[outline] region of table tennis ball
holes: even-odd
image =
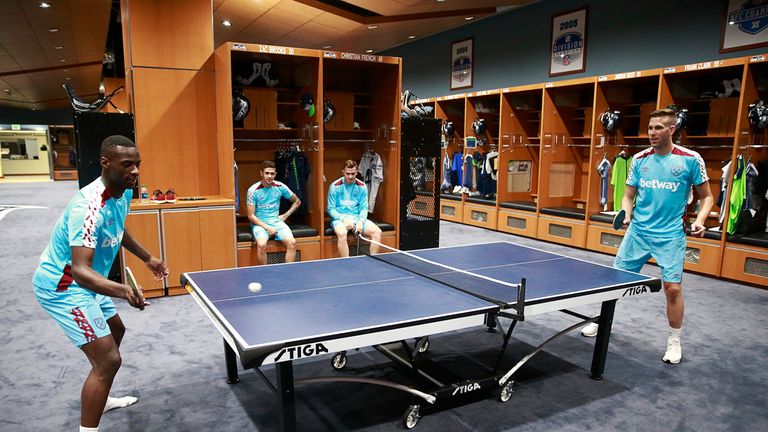
[[[262,287],[261,283],[255,282],[251,282],[253,283],[249,283],[248,286],[249,291],[256,293],[261,291]]]

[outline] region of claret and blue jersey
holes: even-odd
[[[120,198],[114,198],[106,188],[101,178],[97,179],[82,189],[68,204],[65,210],[56,223],[51,239],[40,259],[40,264],[33,277],[33,283],[39,289],[54,290],[62,292],[77,285],[72,276],[72,256],[71,247],[84,247],[94,249],[94,254],[92,268],[102,276],[107,277],[120,247],[125,228],[125,219],[129,211],[132,191],[127,189]]]
[[[637,189],[636,202],[631,225],[631,229],[639,234],[643,234],[660,238],[670,238],[684,235],[684,217],[691,188],[709,181],[704,162],[699,153],[674,144],[672,152],[666,155],[658,155],[652,147],[636,154],[632,160],[627,179],[626,184]]]
[[[342,177],[333,182],[329,188],[327,204],[328,212],[332,220],[340,220],[347,216],[353,217],[359,219],[363,219],[367,218],[368,212],[368,194],[366,186],[362,181],[355,179],[354,183],[346,183]]]

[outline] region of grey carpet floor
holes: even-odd
[[[593,381],[587,377],[594,342],[574,332],[553,343],[519,371],[514,397],[504,405],[490,398],[422,418],[417,430],[454,431],[549,431],[768,430],[768,290],[686,273],[684,280],[686,315],[683,333],[684,362],[672,367],[661,362],[667,331],[662,294],[642,296],[619,301],[604,381]],[[146,311],[138,312],[117,299],[117,308],[128,329],[122,348],[123,365],[113,386],[113,393],[138,395],[138,405],[105,414],[100,428],[104,431],[276,431],[276,400],[253,372],[242,372],[240,385],[225,384],[221,337],[189,296],[155,299]],[[74,182],[0,184],[0,205],[43,205],[47,209],[19,209],[6,214],[0,224],[0,431],[76,431],[79,423],[79,389],[88,370],[87,361],[36,303],[29,284],[39,256],[48,241],[53,224],[77,188]],[[321,431],[352,430],[380,431],[400,429],[400,417],[410,401],[404,394],[370,386],[338,383],[297,387],[298,420],[302,430]],[[491,360],[499,337],[477,329],[431,338],[431,356],[463,371],[476,370],[478,361]],[[613,257],[446,222],[441,225],[441,245],[506,240],[609,265]],[[573,318],[560,314],[547,314],[521,323],[503,364],[509,366],[543,340],[574,322]],[[376,376],[409,381],[371,349],[349,356],[350,368]],[[330,373],[327,358],[305,362],[295,369],[298,377]],[[646,274],[659,275],[656,266],[645,266]],[[597,307],[587,307],[578,311],[597,314]]]

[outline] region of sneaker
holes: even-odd
[[[168,203],[175,203],[176,201],[176,196],[175,192],[172,188],[165,192],[165,202]]]
[[[462,189],[462,187],[458,185],[454,187],[453,192],[455,194],[460,193]]]
[[[679,339],[668,339],[667,349],[663,358],[662,359],[665,363],[672,364],[677,364],[681,361],[682,355],[681,347]]]
[[[166,200],[165,196],[161,190],[155,190],[152,194],[150,201],[151,203],[156,204],[161,204],[166,202]]]
[[[586,326],[582,328],[581,332],[582,336],[587,337],[594,337],[597,335],[598,331],[598,324],[596,323],[591,323]]]

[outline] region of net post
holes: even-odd
[[[526,278],[521,278],[521,281],[518,287],[517,300],[515,307],[518,316],[520,321],[524,321],[524,314],[526,291]]]

